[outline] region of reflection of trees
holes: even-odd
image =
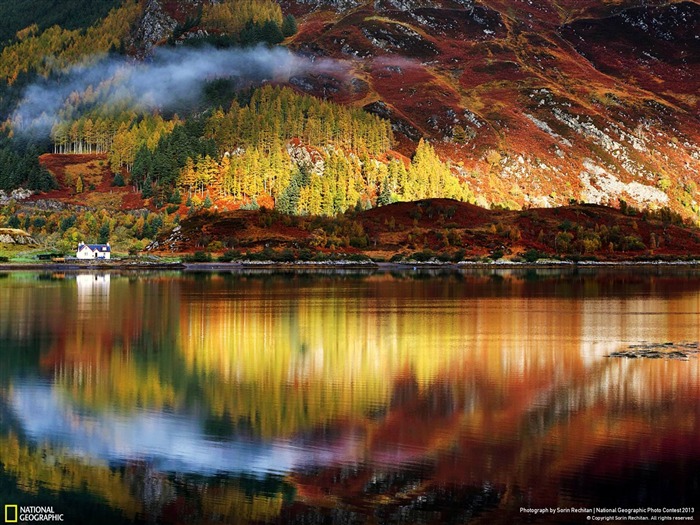
[[[55,492],[70,491],[80,491],[87,486],[93,494],[103,499],[112,507],[121,510],[128,518],[133,518],[141,508],[141,504],[130,491],[129,487],[122,476],[105,465],[91,464],[70,456],[49,446],[32,446],[21,444],[14,432],[0,438],[0,447],[3,470],[17,478],[17,484],[23,491],[35,494],[41,489],[48,489]]]
[[[210,478],[191,485],[202,510],[189,509],[179,484],[137,464],[112,472],[138,505],[149,499],[162,512],[220,514],[247,519],[296,519],[294,512],[305,513],[304,504],[388,516],[405,507],[416,521],[452,506],[456,522],[469,518],[463,513],[496,506],[505,521],[526,495],[539,505],[575,504],[575,489],[561,495],[560,487],[582,487],[581,473],[614,476],[621,471],[668,460],[697,464],[700,453],[697,402],[700,397],[698,361],[682,362],[609,360],[601,357],[621,341],[641,333],[676,341],[694,336],[697,300],[688,281],[632,278],[524,278],[506,274],[502,279],[445,277],[425,281],[376,275],[360,279],[203,276],[199,278],[111,279],[109,315],[80,317],[62,287],[51,284],[41,300],[22,290],[12,292],[25,331],[12,331],[11,323],[0,317],[0,332],[12,345],[14,357],[39,333],[50,334],[51,351],[41,356],[42,370],[52,372],[57,387],[91,410],[169,410],[197,415],[209,437],[224,440],[234,436],[290,439],[308,449],[332,451],[332,459],[289,477],[298,491],[299,506],[287,513],[282,502],[289,489],[258,492],[242,487],[240,480],[223,481],[212,490]],[[51,301],[65,301],[65,318],[56,321],[41,304],[47,294]],[[84,465],[87,486],[100,483],[106,466]],[[149,481],[165,499],[153,498],[153,491],[135,490],[136,478]],[[29,361],[18,361],[14,371],[38,366],[38,349]],[[645,299],[624,297],[628,286]],[[658,312],[656,316],[627,316],[631,312]],[[643,296],[654,288],[661,298]]]
[[[625,469],[634,469],[641,462],[649,464],[662,463],[675,455],[686,456],[689,462],[700,462],[700,421],[697,410],[697,402],[700,398],[700,385],[698,381],[698,363],[660,362],[649,361],[643,362],[608,359],[589,369],[585,376],[574,376],[562,384],[556,385],[541,402],[522,416],[521,433],[529,439],[519,448],[514,462],[518,467],[513,483],[520,487],[539,487],[542,493],[538,496],[545,499],[552,486],[562,485],[576,473],[585,472],[595,463],[598,476],[607,471],[611,476]],[[550,487],[541,487],[541,478],[547,479]],[[667,447],[668,443],[682,444],[681,448]]]
[[[184,485],[181,481],[153,471],[144,463],[136,462],[115,468],[103,463],[76,458],[61,450],[48,445],[32,446],[21,444],[14,433],[0,438],[0,449],[4,473],[15,477],[18,487],[26,493],[38,494],[47,490],[59,494],[67,492],[80,493],[85,491],[111,508],[119,511],[129,520],[137,519],[161,523],[242,523],[254,521],[268,522],[279,514],[285,500],[289,501],[293,493],[289,485],[274,480],[263,482],[247,479],[195,479]],[[79,509],[65,509],[65,504],[60,502],[57,511],[68,512],[67,516],[82,516]],[[47,498],[44,494],[41,501],[45,505]]]
[[[493,510],[486,522],[508,521],[521,505],[578,507],[584,502],[604,500],[616,505],[648,502],[687,503],[697,498],[700,458],[700,421],[696,407],[700,394],[697,363],[633,362],[604,359],[584,373],[551,378],[547,389],[538,388],[525,404],[518,402],[525,392],[515,387],[498,408],[474,401],[491,397],[492,384],[463,377],[470,388],[446,390],[439,380],[428,388],[417,388],[415,382],[407,381],[396,385],[391,405],[382,420],[373,425],[367,439],[366,463],[349,474],[339,467],[294,475],[300,491],[316,506],[345,505],[361,513],[376,506],[417,509],[446,490],[455,495],[494,489]],[[444,503],[441,519],[452,519],[459,510],[459,504]],[[615,490],[615,480],[630,472],[639,474],[626,481],[626,490]],[[396,462],[389,461],[386,451],[394,451]],[[678,404],[677,398],[690,401]]]

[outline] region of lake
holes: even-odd
[[[628,513],[616,509],[669,508],[679,516],[693,516],[700,497],[700,271],[690,269],[634,270],[492,270],[456,272],[408,271],[404,272],[68,273],[0,273],[0,503],[50,507],[68,523],[585,523],[588,517]]]

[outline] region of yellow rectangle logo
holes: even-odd
[[[5,505],[5,523],[18,523],[18,505],[14,505]]]

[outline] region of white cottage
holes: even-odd
[[[76,255],[77,259],[110,259],[111,255],[111,248],[109,243],[105,244],[85,244],[81,242],[79,243]]]

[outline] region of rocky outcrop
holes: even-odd
[[[11,201],[21,201],[26,199],[30,197],[33,193],[30,189],[19,188],[18,189],[12,190],[9,194],[2,190],[0,190],[0,205],[4,205],[7,204]]]
[[[362,0],[296,0],[296,3],[311,6],[315,9],[324,8],[331,8],[339,12],[352,9],[364,3]]]
[[[9,228],[0,228],[0,243],[10,244],[31,245],[38,245],[38,242],[25,231],[24,230]]]
[[[82,212],[91,211],[90,207],[68,203],[53,199],[40,199],[23,203],[22,204],[21,209],[31,213],[32,211],[36,210],[58,212],[66,210],[70,210],[76,212]]]
[[[325,167],[323,157],[319,152],[314,149],[308,147],[296,140],[292,140],[287,146],[287,151],[293,163],[300,167],[318,175],[323,175]]]
[[[170,37],[177,26],[177,21],[167,13],[161,4],[158,0],[148,0],[146,4],[142,18],[138,24],[132,38],[132,43],[139,51],[143,55],[147,55],[156,44]]]
[[[145,251],[166,250],[175,251],[180,244],[187,240],[183,236],[182,227],[178,224],[170,233],[167,238],[153,241],[146,246]]]

